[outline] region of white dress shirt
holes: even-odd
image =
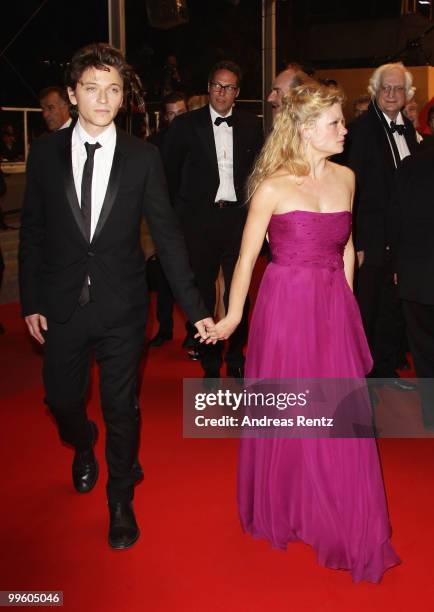
[[[214,122],[216,118],[220,116],[210,104],[210,113],[213,126],[214,138],[217,156],[218,168],[220,182],[218,190],[215,197],[215,201],[223,200],[230,201],[237,201],[234,185],[233,172],[233,128],[228,126],[226,122],[222,122],[218,127]],[[232,111],[227,116],[232,115]]]
[[[71,125],[72,121],[72,119],[70,116],[67,121],[61,126],[60,126],[59,130],[67,128]]]
[[[406,157],[411,155],[404,135],[402,135],[395,131],[393,134],[400,158],[401,161]],[[396,118],[395,123],[397,125],[404,125],[404,121],[401,112],[399,112]],[[391,120],[384,112],[383,114],[390,128]]]
[[[102,147],[95,150],[94,165],[92,179],[92,186],[91,199],[92,203],[91,224],[91,238],[92,238],[98,222],[108,185],[116,143],[116,128],[113,122],[96,138],[89,135],[83,128],[78,120],[73,130],[72,137],[72,164],[74,181],[77,195],[80,206],[81,206],[81,186],[83,170],[87,157],[86,149],[84,143],[94,144],[98,142]]]

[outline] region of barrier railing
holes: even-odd
[[[9,161],[5,160],[1,162],[3,171],[9,174],[24,173],[29,147],[33,138],[37,137],[46,129],[42,117],[40,108],[20,107],[2,107],[2,112],[1,123],[11,123],[16,131],[17,136],[22,145],[22,159],[18,161]],[[243,99],[236,102],[237,106],[250,111],[261,117],[262,117],[262,101],[254,99]],[[146,104],[149,123],[152,127],[157,127],[159,122],[159,110],[160,106],[158,102],[150,102]],[[122,122],[126,128],[139,136],[143,135],[137,132],[137,122],[126,120]],[[29,121],[32,115],[36,118],[38,115],[37,121]],[[17,113],[22,115],[18,118],[16,117]]]

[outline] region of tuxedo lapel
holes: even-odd
[[[120,186],[122,170],[124,158],[124,134],[119,130],[117,130],[117,140],[108,184],[104,200],[99,218],[92,239],[92,243],[98,238],[105,224],[115,202],[118,191]]]
[[[405,117],[403,117],[406,128],[404,134],[407,145],[411,154],[414,154],[418,149],[419,145],[416,138],[416,133],[412,123]]]
[[[71,144],[73,126],[70,127],[64,130],[66,139],[66,143],[62,143],[62,149],[60,157],[62,162],[63,178],[66,196],[74,218],[86,242],[88,242],[83,217],[81,211],[77,195],[74,181],[72,165]]]
[[[382,112],[378,107],[374,99],[370,104],[367,112],[370,114],[374,123],[378,147],[381,152],[384,159],[385,167],[387,167],[391,173],[394,173],[396,169],[400,164],[400,158],[396,143]]]
[[[243,163],[242,156],[243,152],[242,147],[242,129],[240,123],[239,118],[235,110],[233,113],[233,173],[234,187],[237,192],[237,190],[240,182],[239,178],[239,174]]]
[[[207,106],[198,110],[195,119],[197,132],[206,153],[209,158],[213,168],[218,172],[218,166],[216,149],[214,135],[209,107]]]

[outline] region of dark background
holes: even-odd
[[[434,32],[424,39],[424,47],[418,46],[406,50],[407,43],[432,26],[426,17],[430,8],[419,5],[420,15],[400,17],[401,0],[366,0],[362,2],[343,0],[279,0],[277,4],[277,68],[281,69],[289,61],[299,60],[312,71],[316,68],[377,65],[390,59],[402,59],[413,65],[431,62],[431,42],[434,50]],[[176,53],[187,94],[206,92],[207,75],[210,66],[219,59],[230,58],[241,64],[245,75],[240,98],[261,98],[261,0],[188,0],[189,23],[168,29],[159,29],[149,26],[145,0],[126,0],[126,22],[127,56],[142,78],[149,102],[160,97],[161,68],[168,53]],[[65,66],[75,49],[90,42],[108,40],[107,0],[48,0],[34,18],[0,59],[0,104],[4,106],[38,106],[37,93],[43,86],[62,83]],[[35,10],[42,4],[42,0],[23,0],[15,2],[2,2],[0,10],[0,50],[4,48]],[[364,31],[372,32],[373,36],[365,36]]]

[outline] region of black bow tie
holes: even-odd
[[[396,132],[400,135],[404,135],[405,131],[405,125],[401,124],[397,124],[393,121],[391,121],[390,126],[391,131],[392,133]]]
[[[221,123],[226,122],[229,127],[232,127],[233,125],[233,115],[229,115],[231,116],[223,117],[217,117],[214,122],[216,126],[220,126]]]

